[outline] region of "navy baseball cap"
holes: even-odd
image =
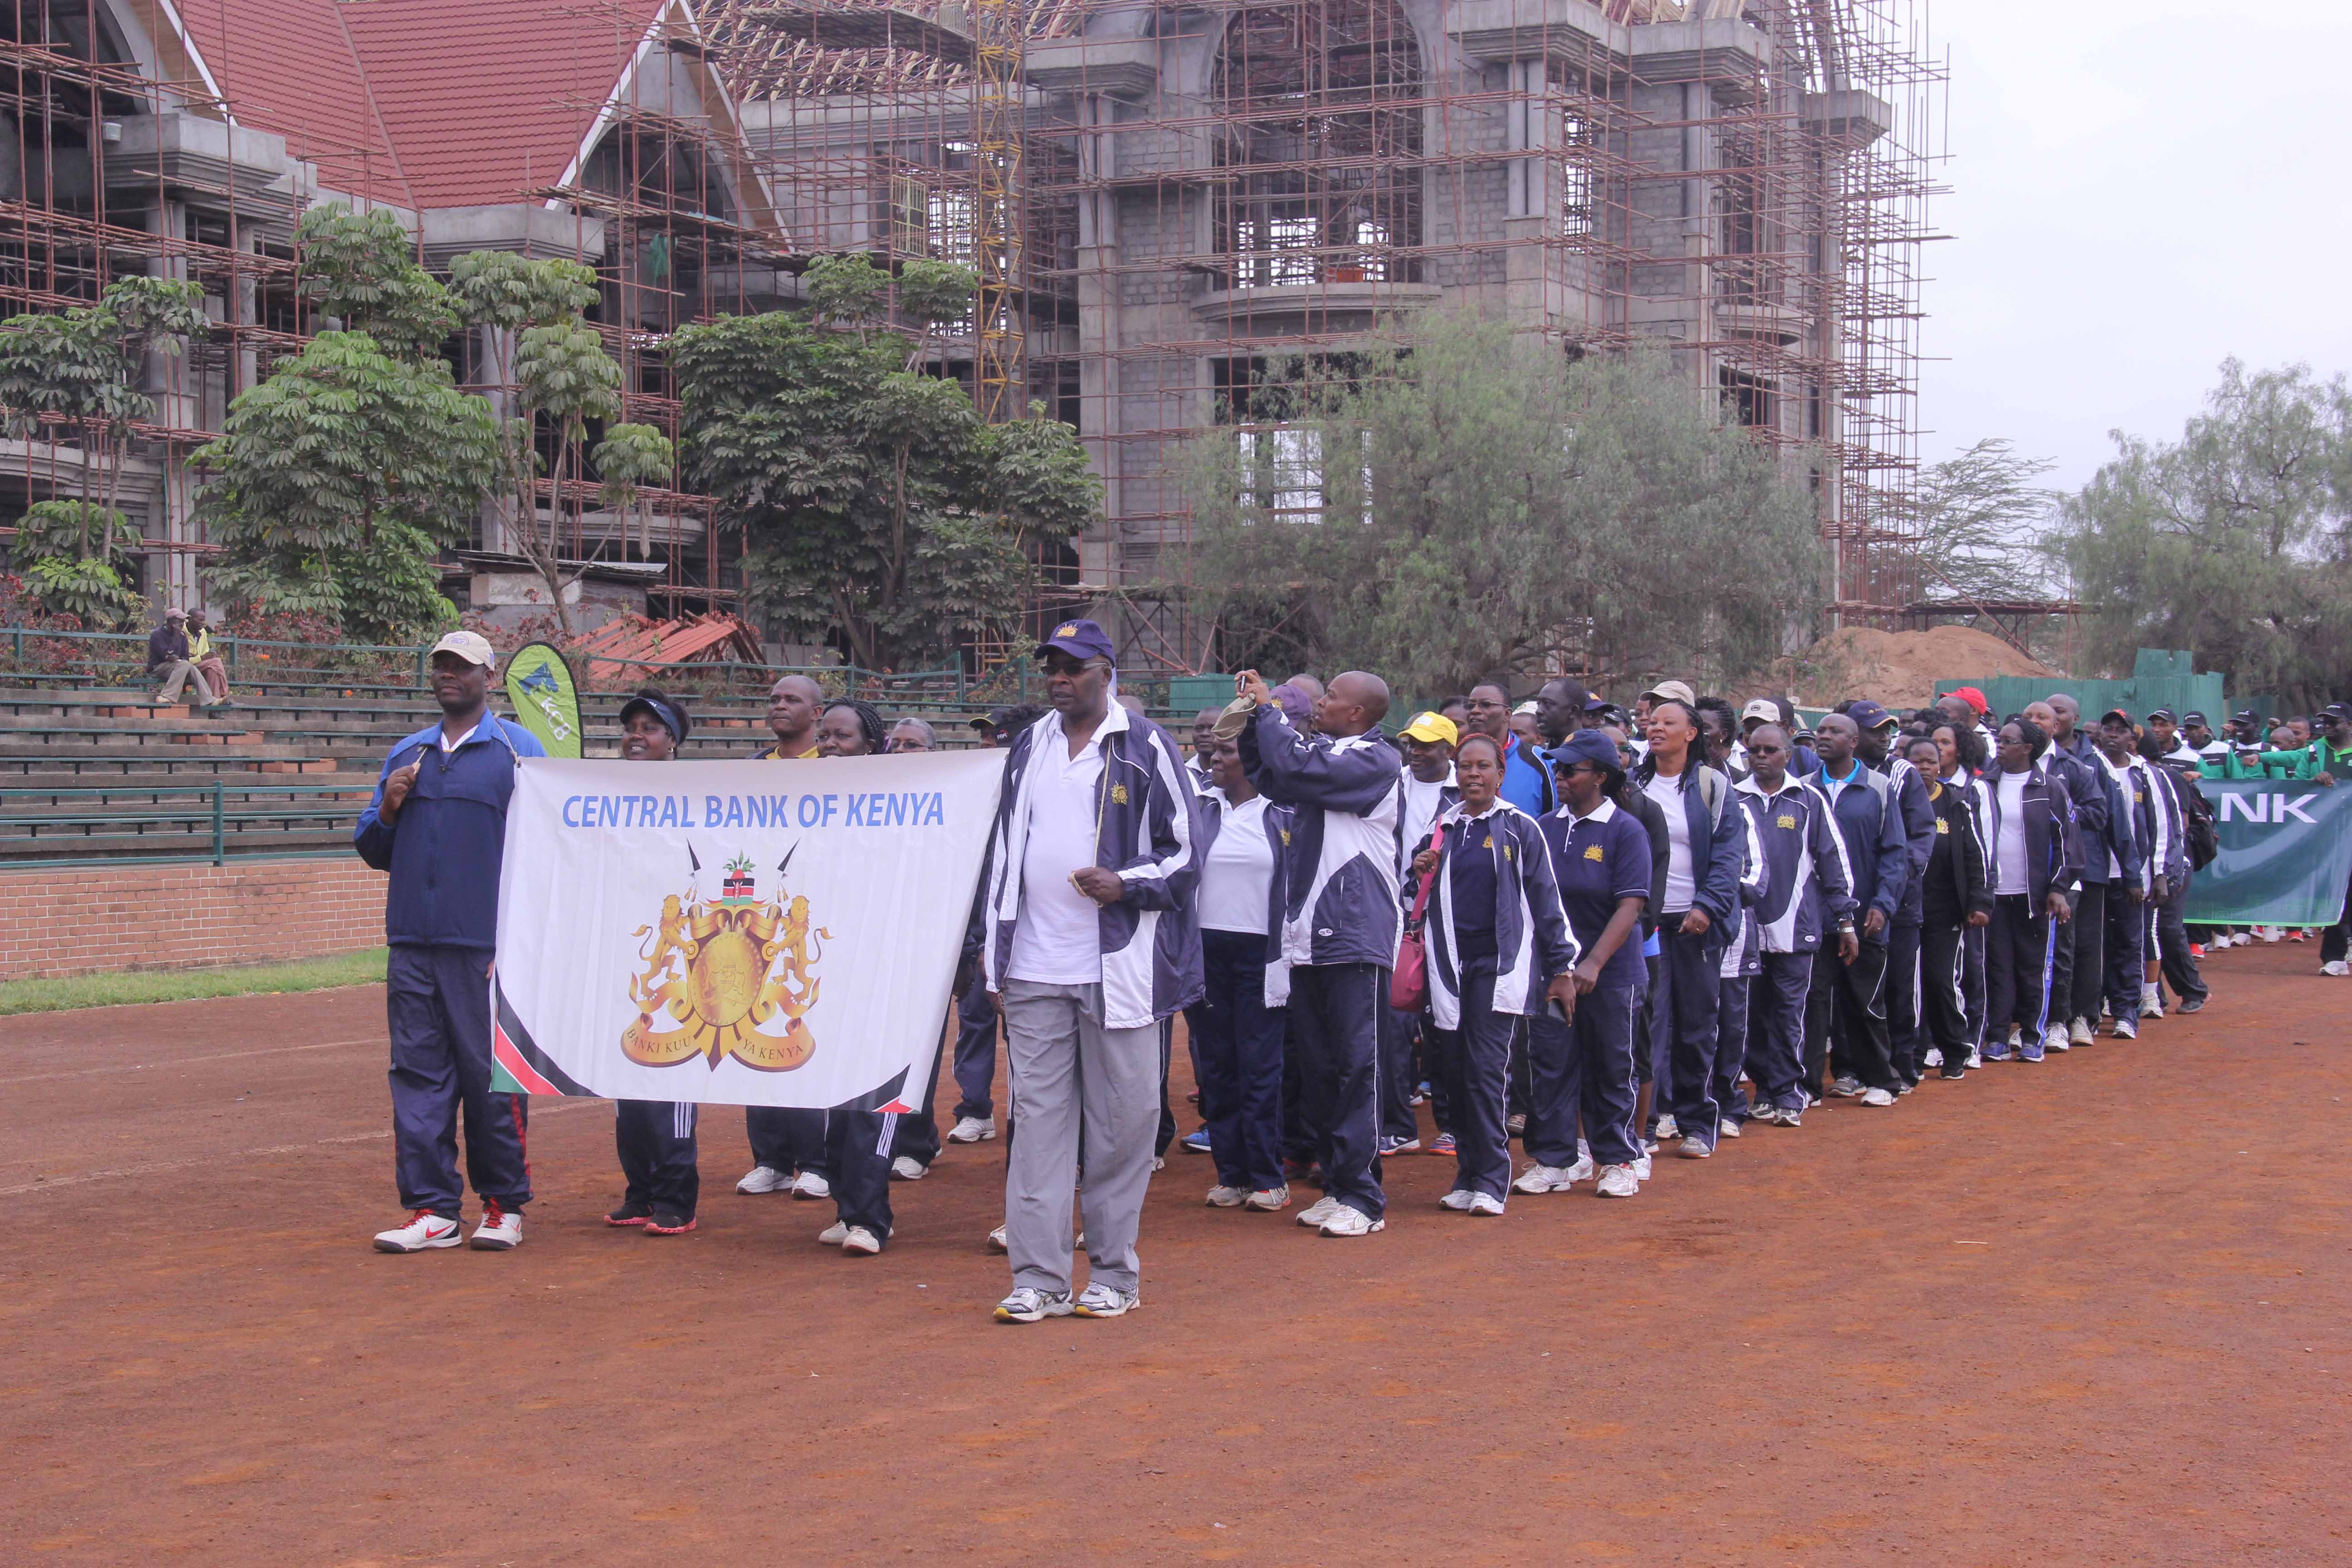
[[[1090,619],[1079,618],[1058,623],[1049,637],[1039,646],[1036,657],[1042,660],[1051,651],[1061,651],[1081,660],[1098,658],[1115,661],[1115,647],[1102,626]]]
[[[2231,721],[2244,725],[2253,726],[2262,724],[2261,716],[2254,710],[2250,709],[2241,710],[2234,714]]]
[[[2352,722],[2352,708],[2342,702],[2330,704],[2321,709],[2315,717]]]
[[[2178,716],[2169,709],[2161,707],[2148,712],[2147,719],[2151,721],[2160,719],[2178,724]]]
[[[2210,722],[2206,715],[2200,710],[2191,710],[2182,715],[2179,721],[2182,727],[2195,726],[2210,728]]]
[[[1600,731],[1589,729],[1576,731],[1559,746],[1545,753],[1549,763],[1557,772],[1581,763],[1591,763],[1605,769],[1622,768],[1622,759],[1615,742]]]
[[[682,744],[691,728],[691,721],[669,701],[639,695],[632,698],[620,710],[619,721],[625,726],[633,713],[641,711],[650,714],[671,733],[674,744]]]
[[[1847,710],[1847,715],[1860,730],[1874,730],[1895,722],[1895,716],[1882,704],[1873,700],[1863,700],[1853,703]]]

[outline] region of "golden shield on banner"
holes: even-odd
[[[740,855],[728,864],[719,899],[705,901],[692,890],[665,897],[659,920],[636,931],[646,968],[630,979],[629,994],[639,1015],[622,1035],[622,1049],[630,1061],[655,1067],[675,1066],[699,1056],[714,1069],[730,1056],[758,1071],[784,1072],[806,1064],[816,1047],[803,1016],[818,1000],[819,978],[812,972],[822,955],[812,944],[831,939],[830,931],[813,927],[806,896],[760,900],[751,862]],[[657,1012],[680,1026],[658,1032],[652,1027]],[[782,1018],[782,1033],[763,1033],[759,1026]],[[778,868],[780,882],[790,856]]]

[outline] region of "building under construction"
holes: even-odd
[[[626,374],[627,418],[677,430],[663,342],[688,321],[790,304],[809,256],[939,257],[972,266],[982,289],[939,359],[992,418],[1036,405],[1077,426],[1106,485],[1106,516],[1066,556],[1044,561],[1054,605],[1087,601],[1120,626],[1125,658],[1161,669],[1214,668],[1213,629],[1188,595],[1188,515],[1169,475],[1177,444],[1221,423],[1251,423],[1250,387],[1266,367],[1455,300],[1588,351],[1656,345],[1810,483],[1836,562],[1833,597],[1848,617],[1885,618],[1919,596],[1908,561],[1919,268],[1936,151],[1940,83],[1911,0],[1276,0],[1212,6],[1129,0],[0,0],[0,57],[15,91],[0,131],[0,295],[13,310],[82,303],[126,271],[199,279],[216,325],[210,342],[149,367],[158,412],[124,463],[126,505],[147,531],[150,593],[193,603],[206,539],[179,459],[309,330],[292,228],[307,205],[336,199],[398,212],[429,267],[477,247],[582,258],[604,279],[596,322]],[[545,521],[611,602],[700,610],[734,602],[740,583],[709,503],[675,488],[655,496],[656,549],[631,561],[585,475],[542,485]],[[451,581],[478,607],[531,607],[540,590],[489,513]],[[89,434],[57,426],[8,444],[0,510],[57,491]],[[467,376],[494,399],[498,345],[480,332],[460,347]]]

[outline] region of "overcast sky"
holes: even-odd
[[[1920,414],[1922,460],[1934,461],[1990,435],[2059,462],[2045,483],[2078,487],[2110,453],[2109,429],[2173,438],[2231,353],[2257,367],[2305,361],[2325,376],[2352,370],[2352,310],[2343,283],[2352,266],[2352,191],[2342,69],[2352,54],[2352,4],[2328,0],[2256,9],[2190,0],[1944,0],[1933,7],[1937,47],[1950,46],[1950,153],[1934,226],[1955,238],[1927,247]]]

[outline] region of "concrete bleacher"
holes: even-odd
[[[414,687],[335,683],[320,678],[268,681],[233,689],[234,706],[215,711],[152,703],[152,689],[96,687],[70,678],[0,676],[0,868],[67,862],[349,855],[350,833],[391,746],[439,717],[429,692]],[[691,697],[694,729],[681,754],[691,761],[753,757],[771,744],[763,693]],[[625,692],[582,695],[587,757],[618,757]],[[948,747],[970,744],[969,712],[884,703],[886,715],[928,718]],[[507,713],[502,692],[493,692],[493,710]]]

